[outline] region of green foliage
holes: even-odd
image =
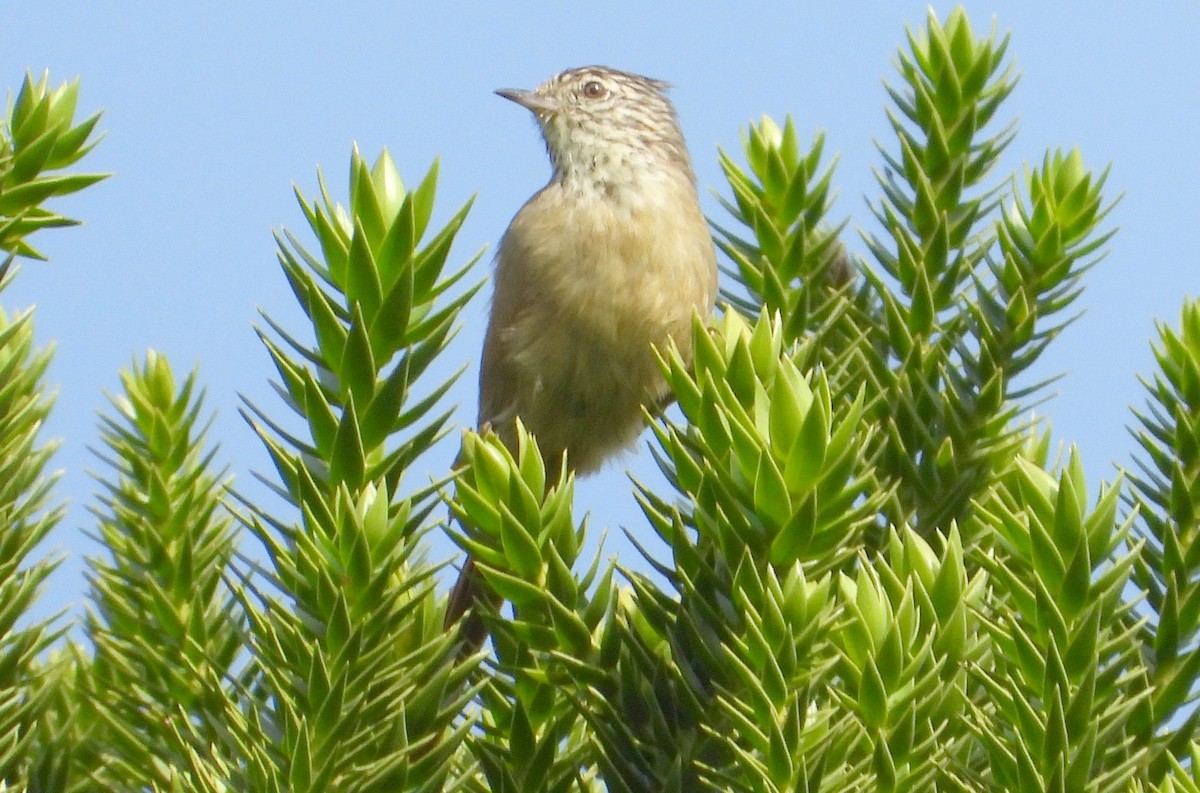
[[[793,118],[788,117],[783,130],[768,116],[743,135],[743,146],[751,173],[747,175],[728,153],[719,151],[720,163],[733,194],[734,202],[721,199],[721,203],[740,225],[753,232],[752,239],[716,224],[718,246],[737,268],[726,272],[750,294],[746,296],[727,287],[723,295],[742,313],[753,316],[763,309],[783,316],[789,338],[795,338],[806,329],[824,328],[828,333],[836,323],[840,302],[836,291],[851,280],[850,264],[838,236],[844,223],[833,229],[820,226],[832,203],[832,167],[820,170],[825,137],[818,133],[809,152],[802,157]]]
[[[52,750],[71,728],[48,715],[60,699],[60,675],[54,658],[45,663],[39,658],[60,633],[49,622],[22,620],[58,560],[34,555],[35,548],[61,518],[63,508],[50,496],[55,478],[45,470],[56,444],[39,442],[38,432],[52,405],[42,382],[52,351],[34,347],[32,310],[10,315],[0,308],[0,785],[27,786],[56,789],[66,773],[64,757]],[[14,260],[17,256],[40,257],[25,239],[38,229],[73,223],[42,205],[50,198],[79,190],[103,178],[93,174],[47,174],[74,165],[95,143],[88,142],[99,115],[73,127],[78,81],[50,89],[47,76],[35,83],[29,75],[0,124],[0,251],[9,254],[0,263],[0,293],[15,276]]]
[[[1152,682],[1149,717],[1143,725],[1145,741],[1150,742],[1155,776],[1165,773],[1173,757],[1182,757],[1195,737],[1200,719],[1194,707],[1194,683],[1200,674],[1200,580],[1196,575],[1200,568],[1200,464],[1200,303],[1188,299],[1184,304],[1178,331],[1161,324],[1155,352],[1160,370],[1152,380],[1142,380],[1150,394],[1150,404],[1144,412],[1134,412],[1141,426],[1134,433],[1146,457],[1138,462],[1142,475],[1131,476],[1133,488],[1125,495],[1137,513],[1134,532],[1143,542],[1133,567],[1133,580],[1144,593],[1151,618],[1144,624],[1143,640]]]
[[[0,125],[0,250],[35,259],[45,259],[24,239],[35,231],[43,228],[69,226],[77,222],[44,207],[42,203],[51,198],[76,192],[106,178],[105,174],[68,173],[63,175],[47,173],[70,167],[92,150],[98,141],[91,138],[100,116],[99,112],[78,124],[74,123],[79,86],[79,79],[50,88],[48,73],[35,82],[31,74],[27,74],[21,88]]]
[[[598,555],[583,575],[573,573],[586,528],[572,522],[573,477],[561,470],[557,480],[549,480],[536,442],[518,422],[518,448],[514,456],[494,434],[465,433],[460,462],[464,467],[449,505],[462,530],[454,532],[457,543],[471,551],[477,570],[490,588],[512,604],[512,619],[503,619],[494,611],[483,616],[491,628],[495,657],[481,672],[479,730],[470,736],[467,746],[479,763],[480,775],[467,781],[470,790],[559,791],[591,789],[594,772],[588,770],[578,711],[561,694],[568,665],[584,668],[596,657],[595,635],[607,613],[611,580],[602,581],[594,598],[589,598],[599,566]]]
[[[259,332],[280,377],[277,389],[304,426],[304,437],[289,433],[257,406],[249,405],[248,417],[270,453],[283,484],[277,491],[296,518],[277,517],[259,505],[247,503],[249,528],[268,550],[269,563],[243,591],[249,619],[250,669],[243,678],[250,711],[239,715],[227,749],[231,761],[208,775],[244,790],[439,790],[458,773],[455,754],[471,722],[454,723],[474,689],[462,685],[472,665],[455,663],[453,636],[443,632],[432,566],[423,559],[423,538],[438,500],[436,483],[401,496],[402,474],[445,433],[449,411],[439,405],[453,379],[423,389],[421,376],[452,335],[458,313],[478,287],[451,293],[475,260],[447,275],[448,252],[470,204],[423,244],[433,210],[436,165],[416,189],[406,190],[386,150],[370,168],[355,150],[351,163],[349,209],[334,202],[321,179],[321,201],[310,201],[297,190],[297,199],[320,245],[321,259],[310,253],[288,232],[277,235],[280,263],[312,327],[313,345],[303,343],[266,318],[281,342]]]
[[[1057,477],[1021,458],[1005,479],[982,521],[991,527],[998,541],[998,554],[985,560],[1000,599],[986,620],[994,656],[991,668],[980,668],[978,675],[990,697],[990,707],[976,711],[977,726],[989,754],[991,771],[1002,789],[1125,790],[1146,749],[1137,741],[1134,726],[1146,704],[1136,632],[1127,619],[1133,604],[1121,600],[1138,548],[1124,550],[1131,522],[1117,520],[1118,487],[1103,488],[1095,506],[1088,509],[1084,471],[1075,453]]]
[[[1077,296],[1082,260],[1109,237],[1099,232],[1099,187],[1084,170],[1079,153],[1047,155],[1044,167],[1013,181],[1010,191],[983,183],[1014,134],[1010,124],[989,135],[989,124],[1016,83],[1003,57],[1008,40],[976,39],[962,11],[955,11],[943,26],[932,18],[922,34],[910,34],[911,53],[901,53],[898,65],[904,88],[888,88],[899,114],[888,112],[900,152],[882,152],[888,169],[877,176],[884,195],[874,212],[890,239],[869,237],[868,244],[882,271],[899,285],[895,289],[869,269],[865,272],[878,294],[884,321],[876,321],[875,369],[883,387],[877,416],[885,428],[881,465],[897,483],[897,500],[887,514],[893,523],[909,521],[920,530],[966,519],[972,501],[1011,460],[1021,435],[1018,417],[1041,385],[1018,387],[1014,379],[1064,326],[1056,317]]]
[[[13,317],[0,310],[0,737],[0,779],[17,783],[26,773],[27,761],[36,751],[34,726],[38,724],[49,691],[38,678],[37,656],[54,640],[55,633],[47,622],[17,625],[58,561],[31,555],[62,514],[62,507],[51,502],[52,477],[46,473],[46,465],[55,447],[38,443],[38,430],[52,404],[40,381],[50,360],[50,351],[34,349],[32,315],[29,310]]]
[[[123,395],[112,399],[115,416],[102,418],[103,455],[115,477],[101,483],[106,492],[96,512],[101,541],[112,559],[90,559],[91,607],[84,624],[95,653],[81,683],[86,689],[85,709],[75,717],[91,728],[78,752],[81,766],[110,790],[143,790],[168,783],[167,763],[182,763],[189,747],[177,735],[193,729],[208,745],[216,741],[232,674],[242,645],[244,617],[224,579],[236,544],[232,518],[224,508],[225,474],[212,471],[214,452],[205,450],[201,395],[197,392],[195,373],[178,384],[165,358],[153,351],[122,375]],[[145,764],[146,746],[154,745],[158,764]]]
[[[51,623],[18,623],[54,563],[33,553],[58,516],[36,431],[50,407],[41,382],[50,354],[34,350],[30,314],[0,315],[0,787],[35,790],[286,791],[1198,791],[1195,692],[1200,665],[1200,303],[1186,301],[1178,329],[1161,325],[1147,408],[1136,412],[1139,468],[1089,497],[1079,455],[1051,462],[1048,429],[1026,417],[1046,389],[1024,375],[1071,319],[1069,311],[1109,237],[1104,181],[1076,151],[1053,151],[1012,179],[990,175],[1016,130],[1000,120],[1016,81],[1005,38],[976,36],[961,8],[910,33],[887,96],[890,131],[863,257],[852,257],[841,240],[848,221],[828,217],[836,178],[819,133],[805,151],[794,121],[763,118],[743,134],[741,155],[719,154],[730,191],[714,241],[729,259],[722,316],[694,324],[690,364],[673,349],[659,351],[679,412],[651,418],[654,451],[670,491],[634,484],[650,533],[626,530],[645,558],[637,567],[584,554],[588,525],[573,514],[573,476],[544,469],[536,438],[521,429],[511,450],[490,432],[464,432],[456,470],[428,481],[425,452],[452,430],[443,398],[454,381],[429,376],[477,287],[464,282],[479,256],[448,264],[469,203],[435,226],[436,165],[409,190],[385,151],[372,165],[352,153],[347,206],[335,202],[321,177],[318,198],[296,195],[317,245],[311,251],[290,231],[277,233],[278,259],[310,328],[298,334],[267,317],[261,333],[288,414],[247,403],[245,414],[275,466],[273,505],[231,491],[206,448],[196,374],[179,383],[157,353],[132,366],[101,427],[106,465],[95,533],[108,555],[91,560],[87,645],[61,639]],[[25,80],[0,139],[0,287],[31,231],[68,222],[39,203],[99,177],[46,175],[83,157],[96,119],[73,124],[76,89]],[[495,598],[479,605],[492,642],[468,654],[443,627],[442,566],[426,560],[427,533],[442,527],[466,553]],[[239,523],[264,547],[266,556],[235,552]]]

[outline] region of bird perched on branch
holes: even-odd
[[[496,93],[530,110],[537,120],[553,167],[552,179],[517,212],[501,241],[496,262],[493,300],[480,371],[479,427],[490,427],[515,454],[517,417],[536,438],[549,472],[559,471],[564,453],[569,467],[581,475],[592,472],[635,440],[643,427],[642,406],[653,408],[670,397],[653,351],[673,342],[689,358],[692,315],[709,316],[717,290],[715,251],[698,200],[696,180],[674,107],[665,95],[666,83],[604,67],[590,66],[561,72],[533,90],[502,89]],[[450,597],[445,621],[448,628],[458,622],[480,596],[494,599],[469,558]],[[477,614],[469,614],[460,631],[470,650],[482,644],[487,631]]]

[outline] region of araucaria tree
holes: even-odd
[[[1091,496],[1078,454],[1050,459],[1048,426],[1028,412],[1046,393],[1026,372],[1058,334],[1111,234],[1104,180],[1077,151],[1055,151],[1016,177],[996,177],[993,166],[1015,133],[1007,103],[1015,83],[1005,38],[976,36],[961,9],[911,32],[886,95],[888,127],[862,258],[846,253],[847,221],[829,216],[834,175],[819,135],[805,148],[791,119],[750,124],[740,152],[719,155],[728,183],[713,234],[725,262],[723,311],[707,326],[696,319],[693,363],[660,351],[679,409],[647,420],[668,491],[636,486],[646,525],[634,533],[644,558],[612,564],[582,553],[587,524],[573,512],[571,476],[545,468],[528,433],[513,454],[491,435],[465,432],[458,471],[429,471],[424,454],[453,428],[445,383],[429,376],[482,276],[453,246],[469,202],[443,228],[430,228],[438,168],[408,188],[385,151],[371,164],[353,152],[347,202],[296,193],[310,229],[277,234],[279,263],[311,328],[290,329],[265,316],[260,330],[281,402],[245,405],[245,416],[274,461],[272,506],[242,498],[209,445],[198,374],[179,380],[163,357],[151,352],[128,369],[100,427],[103,464],[93,532],[108,552],[89,561],[87,611],[79,630],[26,616],[54,562],[37,548],[61,513],[39,428],[51,405],[42,379],[51,353],[34,345],[31,313],[0,313],[0,790],[273,791],[1200,791],[1193,695],[1200,668],[1200,304],[1185,302],[1178,326],[1160,326],[1146,405],[1131,421],[1141,449],[1129,472]],[[98,117],[75,122],[77,85],[25,79],[0,130],[0,289],[12,280],[35,232],[72,223],[43,204],[103,178],[69,170],[89,151]],[[492,641],[468,655],[442,626],[449,569],[425,554],[430,532],[448,531],[504,603],[484,616]],[[266,553],[239,555],[237,545],[253,539]]]

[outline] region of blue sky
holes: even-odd
[[[386,145],[408,181],[415,183],[435,157],[442,158],[439,214],[443,219],[474,192],[479,195],[453,257],[459,262],[496,241],[516,209],[549,175],[543,150],[529,115],[491,93],[498,87],[530,87],[563,68],[598,62],[670,81],[711,217],[721,216],[708,188],[722,189],[716,147],[737,151],[739,129],[758,116],[793,114],[804,139],[824,129],[829,152],[838,152],[836,218],[851,217],[851,227],[877,231],[865,205],[878,195],[871,170],[881,164],[872,140],[892,145],[882,105],[906,25],[923,26],[928,6],[919,2],[800,4],[615,3],[611,4],[406,4],[209,3],[23,3],[5,13],[0,32],[0,84],[15,90],[26,69],[49,69],[54,82],[82,76],[81,110],[103,109],[106,137],[85,166],[115,173],[113,178],[57,206],[86,225],[34,238],[50,263],[29,263],[0,301],[8,311],[35,303],[38,338],[57,347],[48,377],[59,398],[44,437],[64,440],[54,463],[64,471],[58,493],[71,507],[48,544],[67,556],[37,608],[39,615],[74,607],[84,598],[83,556],[97,549],[83,536],[92,524],[97,412],[118,385],[117,371],[150,347],[165,351],[180,375],[197,365],[216,419],[210,436],[245,491],[258,494],[249,472],[268,470],[267,459],[237,412],[240,393],[277,412],[268,359],[251,329],[260,306],[289,328],[302,326],[274,257],[271,228],[305,229],[291,192],[293,182],[311,194],[321,165],[335,193],[344,197],[346,165],[353,141],[371,158]],[[1080,146],[1090,167],[1112,166],[1106,195],[1123,198],[1110,217],[1119,228],[1108,257],[1087,275],[1082,318],[1054,343],[1030,378],[1065,372],[1041,413],[1051,418],[1058,440],[1079,445],[1093,483],[1131,462],[1130,406],[1144,402],[1135,374],[1152,372],[1155,320],[1175,321],[1184,295],[1197,295],[1200,266],[1200,62],[1195,45],[1199,5],[971,3],[965,5],[977,32],[1008,31],[1021,82],[1000,116],[1019,119],[1019,134],[995,177],[1040,161],[1046,148]],[[593,531],[608,528],[610,552],[633,560],[617,529],[643,527],[623,470],[654,480],[644,442],[637,452],[579,486],[577,509],[590,512]],[[454,395],[464,424],[474,420],[476,362],[488,305],[483,295],[471,304],[445,367],[471,366]],[[443,471],[454,451],[448,445],[430,471]],[[433,556],[444,559],[451,548],[439,542]],[[490,272],[490,253],[476,274]]]

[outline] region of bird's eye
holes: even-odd
[[[598,99],[607,95],[608,91],[601,83],[595,80],[591,80],[583,84],[582,92],[585,97],[591,99]]]

